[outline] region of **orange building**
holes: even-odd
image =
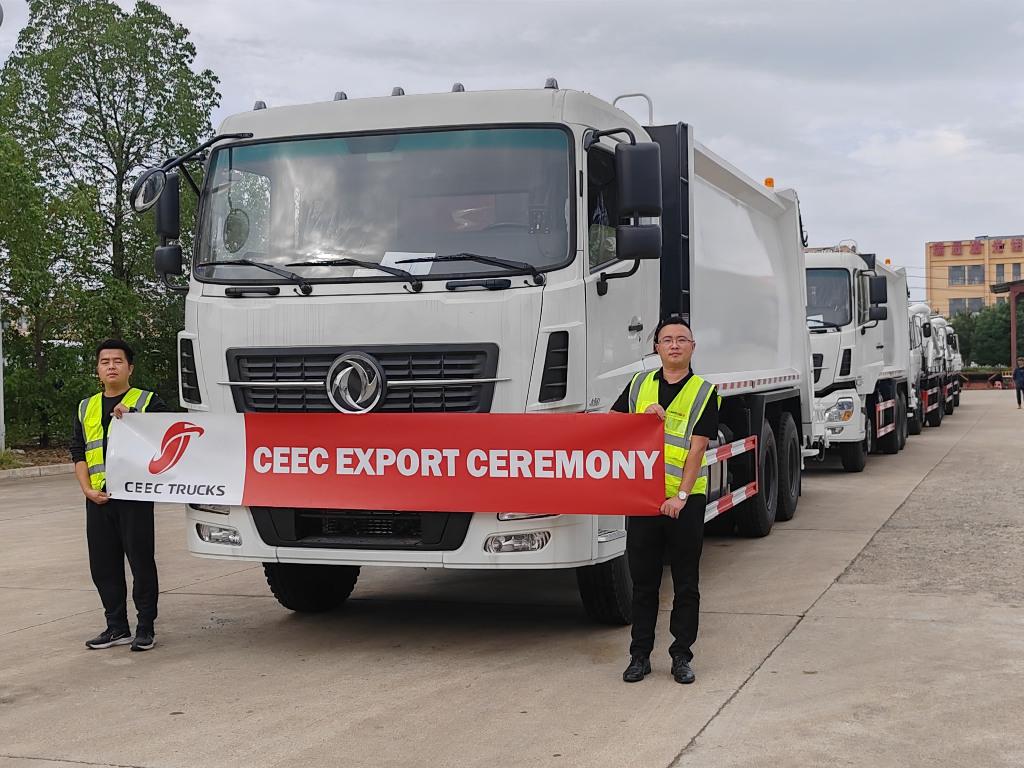
[[[1006,301],[1008,297],[992,294],[991,285],[1020,280],[1024,271],[1024,234],[1004,237],[981,237],[970,240],[938,241],[926,243],[926,300],[933,310],[947,317],[964,312],[975,312],[987,306]]]

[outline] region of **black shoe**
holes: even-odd
[[[677,683],[684,684],[692,684],[695,680],[695,674],[691,667],[689,662],[683,657],[677,657],[673,659],[672,668],[672,676]]]
[[[635,655],[631,657],[629,665],[623,673],[622,678],[624,682],[631,683],[643,681],[644,677],[652,672],[649,657],[645,656]]]
[[[116,646],[132,643],[132,636],[130,631],[126,630],[112,630],[108,628],[94,638],[90,639],[85,643],[88,648],[93,649],[104,649]]]
[[[145,651],[153,648],[155,644],[155,638],[152,630],[139,628],[137,629],[135,638],[131,645],[131,651]]]

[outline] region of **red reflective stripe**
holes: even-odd
[[[755,481],[733,492],[729,495],[707,505],[705,512],[705,522],[718,516],[731,509],[739,503],[756,495],[758,488],[757,482]]]
[[[878,429],[876,434],[877,438],[883,436],[895,430],[896,426],[897,425],[893,424]]]

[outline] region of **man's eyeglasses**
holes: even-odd
[[[665,337],[660,339],[658,343],[668,346],[683,346],[688,343],[693,343],[693,339],[686,337]]]

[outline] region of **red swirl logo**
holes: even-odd
[[[162,439],[160,453],[152,458],[148,466],[150,474],[159,475],[173,468],[180,460],[193,436],[199,437],[204,434],[203,428],[189,422],[175,422],[166,432]]]

